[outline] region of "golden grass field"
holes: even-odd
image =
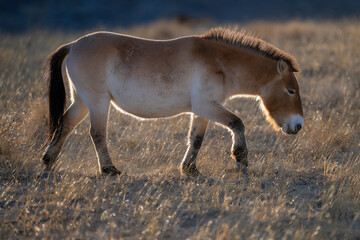
[[[0,132],[0,239],[27,239],[31,238],[62,239],[288,239],[360,239],[360,30],[360,21],[349,19],[340,21],[306,22],[294,21],[285,23],[259,22],[240,26],[292,54],[297,58],[302,69],[299,78],[305,118],[304,127],[297,136],[287,136],[275,131],[266,121],[256,101],[249,99],[236,99],[227,103],[227,107],[241,117],[245,123],[249,152],[249,179],[238,173],[228,172],[236,166],[230,155],[231,133],[226,129],[211,122],[198,158],[199,170],[206,176],[205,180],[192,180],[181,177],[178,168],[186,148],[189,115],[154,121],[139,121],[111,109],[108,133],[108,144],[115,165],[125,174],[119,177],[98,177],[96,157],[89,135],[89,119],[80,124],[66,142],[53,175],[46,179],[37,178],[43,168],[41,159],[47,119],[47,84],[42,77],[46,56],[60,45],[82,36],[86,32],[37,31],[15,34],[2,34],[0,41],[0,107],[1,111]],[[151,38],[162,39],[191,34],[201,34],[215,24],[168,21],[159,21],[150,24],[124,29],[106,29]]]

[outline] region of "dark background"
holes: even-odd
[[[360,0],[345,0],[341,1],[333,0],[322,1],[318,0],[275,0],[271,1],[263,0],[248,1],[238,0],[183,0],[179,1],[159,0],[150,1],[140,0],[106,0],[102,1],[96,0],[13,0],[0,0],[0,32],[9,32],[16,33],[36,29],[59,30],[67,31],[80,30],[101,26],[106,27],[128,27],[132,25],[145,23],[161,19],[207,19],[222,23],[247,22],[255,20],[262,20],[283,21],[295,19],[300,20],[330,20],[360,16]]]

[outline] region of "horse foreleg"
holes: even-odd
[[[245,127],[241,119],[239,118],[229,123],[228,126],[233,132],[235,141],[234,141],[232,149],[232,154],[236,161],[237,167],[242,170],[244,174],[247,174],[248,161],[247,158],[248,152],[246,144],[245,131]]]
[[[196,177],[200,175],[200,174],[196,167],[196,159],[197,155],[202,143],[207,126],[208,122],[206,119],[193,115],[192,120],[190,124],[190,128],[188,138],[188,147],[185,155],[183,159],[180,167],[182,176],[183,175],[188,175],[186,176]]]
[[[241,170],[247,175],[247,168],[248,164],[247,157],[248,152],[246,144],[245,131],[245,127],[241,119],[230,111],[220,104],[216,103],[209,103],[200,108],[199,109],[197,114],[205,118],[219,123],[231,129],[233,133],[233,137],[232,154],[236,161],[237,167]]]
[[[64,115],[63,124],[55,133],[54,137],[42,159],[43,162],[46,166],[46,170],[51,170],[51,168],[54,164],[57,158],[61,151],[63,145],[65,141],[69,135],[78,124],[85,118],[88,113],[88,109],[81,99],[77,96],[75,96],[75,100],[72,104],[68,109]]]
[[[90,116],[90,124],[91,122],[90,134],[97,154],[99,169],[101,174],[108,175],[114,175],[121,174],[121,172],[115,168],[111,160],[106,141],[107,137],[107,125],[109,104],[109,100],[97,99],[98,103],[95,105],[89,106]]]

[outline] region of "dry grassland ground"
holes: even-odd
[[[248,181],[242,174],[227,172],[236,166],[230,157],[231,135],[228,130],[211,122],[198,161],[199,170],[206,176],[206,180],[191,180],[180,177],[178,167],[186,148],[189,115],[155,121],[138,121],[111,109],[108,142],[115,165],[126,174],[120,177],[98,178],[97,173],[97,163],[89,135],[89,119],[81,123],[67,141],[57,164],[55,174],[48,179],[36,180],[43,167],[40,161],[42,153],[39,149],[44,139],[45,124],[47,120],[47,85],[42,78],[43,64],[47,55],[58,46],[81,36],[84,32],[65,33],[61,32],[35,31],[18,34],[3,34],[0,39],[0,239],[46,238],[51,239],[251,239],[360,239],[360,120],[360,22],[356,20],[344,20],[336,22],[255,23],[243,26],[249,31],[293,54],[298,60],[302,68],[299,78],[305,116],[305,126],[297,136],[287,136],[273,130],[266,121],[255,100],[237,99],[227,103],[227,107],[242,118],[246,126],[249,151],[250,175]],[[170,21],[161,21],[144,26],[111,30],[157,39],[202,33],[208,28],[209,24],[188,25]]]

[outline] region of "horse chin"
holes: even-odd
[[[295,135],[299,132],[296,130],[292,130],[287,127],[286,129],[282,128],[281,129],[282,132],[288,135]]]
[[[293,135],[297,133],[298,132],[293,131],[290,129],[288,124],[283,124],[282,128],[281,126],[281,131],[285,134],[289,135]]]

